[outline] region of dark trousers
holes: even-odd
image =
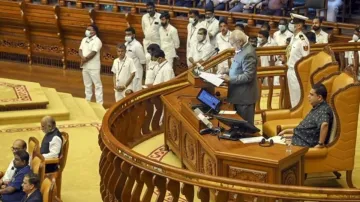
[[[283,11],[281,9],[271,10],[269,9],[265,9],[261,11],[261,14],[266,15],[281,16],[283,15]]]
[[[246,105],[242,104],[234,104],[234,107],[237,113],[238,114],[246,121],[254,125],[255,108],[255,104]]]

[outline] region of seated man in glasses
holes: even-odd
[[[292,144],[294,145],[306,147],[313,147],[320,148],[324,147],[328,140],[331,127],[333,119],[333,112],[331,108],[326,101],[327,94],[327,90],[323,84],[316,84],[310,92],[308,96],[308,99],[313,108],[310,111],[304,119],[300,123],[296,128],[292,129],[287,129],[280,132],[278,136],[283,136],[292,137]]]
[[[11,180],[14,175],[16,169],[15,169],[14,165],[14,161],[12,159],[4,175],[0,180],[0,187],[4,185],[7,185]],[[20,139],[16,139],[18,140],[15,140],[11,149],[14,154],[16,151],[24,150],[25,152],[27,148],[27,145],[25,141]]]

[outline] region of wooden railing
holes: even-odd
[[[179,78],[133,94],[114,105],[107,112],[104,117],[99,137],[99,144],[102,151],[99,170],[101,178],[100,186],[101,196],[104,201],[183,201],[194,201],[196,197],[201,201],[211,201],[222,202],[230,200],[239,202],[252,200],[263,201],[341,201],[360,201],[360,190],[354,189],[344,189],[309,187],[287,186],[261,183],[211,176],[179,168],[149,159],[132,150],[134,146],[164,131],[163,130],[160,117],[162,112],[162,106],[159,96],[189,85],[185,79]],[[153,113],[154,108],[159,109],[158,113]]]

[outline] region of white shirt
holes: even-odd
[[[227,49],[232,48],[232,47],[229,41],[229,38],[231,34],[231,31],[228,31],[225,36],[220,32],[216,35],[216,45],[217,43],[216,47],[218,47],[220,52]]]
[[[240,2],[244,4],[256,4],[260,2],[262,0],[241,0]]]
[[[3,177],[2,176],[2,181],[5,182],[9,182],[11,181],[13,176],[14,176],[15,170],[16,170],[13,163],[13,160],[11,160],[11,161]]]
[[[314,32],[316,36],[316,44],[327,43],[328,43],[328,37],[329,37],[328,33],[324,32],[326,31],[320,30],[320,32],[318,35],[313,29],[312,32]]]
[[[56,158],[58,158],[59,157],[62,145],[62,141],[60,137],[56,136],[55,135],[51,141],[50,140],[49,149],[49,153],[45,154],[42,154],[45,159]]]
[[[180,46],[180,42],[177,29],[170,24],[168,24],[166,28],[162,27],[161,27],[159,31],[160,33],[160,46],[163,51],[164,51],[166,59],[167,58],[173,58],[177,56],[176,53],[176,48],[177,50]]]
[[[275,32],[274,31],[273,38],[273,39],[277,46],[282,46],[286,45],[286,42],[287,38],[292,37],[293,35],[293,33],[288,30],[284,31],[283,33],[279,30]]]
[[[192,44],[196,43],[198,31],[200,28],[204,28],[206,29],[204,22],[197,22],[195,26],[191,23],[188,23],[187,28],[187,55],[189,52],[191,47],[191,43]]]
[[[261,65],[259,66],[263,67],[267,67],[270,66],[271,57],[274,57],[272,56],[260,56],[260,61]],[[268,41],[267,43],[262,46],[259,44],[258,43],[258,47],[267,47],[276,46],[276,44],[274,44],[274,41]]]
[[[143,70],[142,64],[146,64],[146,60],[144,51],[142,46],[140,42],[139,42],[135,39],[134,38],[131,42],[127,42],[125,43],[127,52],[126,51],[126,56],[133,59],[134,64],[136,68],[136,74],[135,78],[138,78],[143,79],[141,78],[140,78],[142,74],[141,73]]]
[[[145,85],[149,84],[153,84],[155,79],[155,77],[159,70],[159,66],[157,62],[151,61],[153,62],[149,63],[149,67],[146,72]]]
[[[84,64],[83,65],[81,68],[85,69],[89,69],[98,70],[101,68],[100,55],[100,51],[102,47],[102,43],[100,39],[95,35],[94,36],[90,38],[86,37],[82,39],[81,44],[79,49],[83,51],[82,52],[83,56],[88,56],[91,52],[95,51],[96,53],[96,55],[90,60]]]
[[[132,59],[126,56],[122,59],[124,60],[120,60],[119,58],[114,59],[113,65],[111,71],[114,73],[116,81],[116,86],[125,86],[129,78],[131,78],[132,73],[136,73],[136,68]],[[128,89],[132,89],[132,81],[126,88],[123,92],[124,92]]]
[[[159,67],[157,73],[156,73],[153,85],[156,85],[161,83],[166,82],[170,80],[175,77],[175,75],[173,69],[170,64],[166,61],[165,61],[160,64],[159,63]]]
[[[206,30],[207,28],[208,37],[209,37],[210,33],[213,37],[210,42],[213,47],[217,46],[216,45],[216,36],[219,31],[219,21],[214,17],[208,22],[206,19],[204,22]]]
[[[204,61],[211,57],[211,52],[215,51],[214,50],[213,46],[210,43],[208,39],[203,40],[205,41],[200,42],[196,42],[196,44],[191,49],[189,54],[189,58],[192,57],[196,63],[197,62],[200,60],[202,60]]]
[[[309,42],[307,38],[303,33],[304,32],[300,32],[295,36],[293,36],[289,45],[291,47],[289,59],[288,58],[287,64],[289,68],[294,69],[295,63],[303,57],[307,56],[310,52],[310,46]]]
[[[142,30],[144,34],[145,38],[143,39],[149,41],[150,43],[154,43],[159,44],[160,42],[160,38],[159,29],[161,25],[160,20],[160,13],[157,13],[157,11],[153,17],[151,17],[149,13],[143,15],[142,20]]]
[[[348,65],[353,64],[354,55],[354,51],[346,51],[345,53],[345,57],[346,59],[347,57]],[[360,51],[358,51],[359,61],[360,59]],[[352,41],[348,41],[351,42],[355,42],[354,40],[350,40]],[[356,41],[359,42],[360,42],[360,40]]]

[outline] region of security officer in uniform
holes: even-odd
[[[291,106],[294,107],[297,105],[300,100],[301,92],[299,82],[295,72],[295,66],[296,62],[300,60],[303,57],[307,56],[310,52],[310,45],[308,40],[303,32],[302,32],[305,22],[308,18],[304,16],[296,14],[291,14],[292,19],[294,26],[294,34],[287,49],[288,53],[287,55],[289,56],[287,62],[288,69],[287,74],[289,90],[291,103]]]

